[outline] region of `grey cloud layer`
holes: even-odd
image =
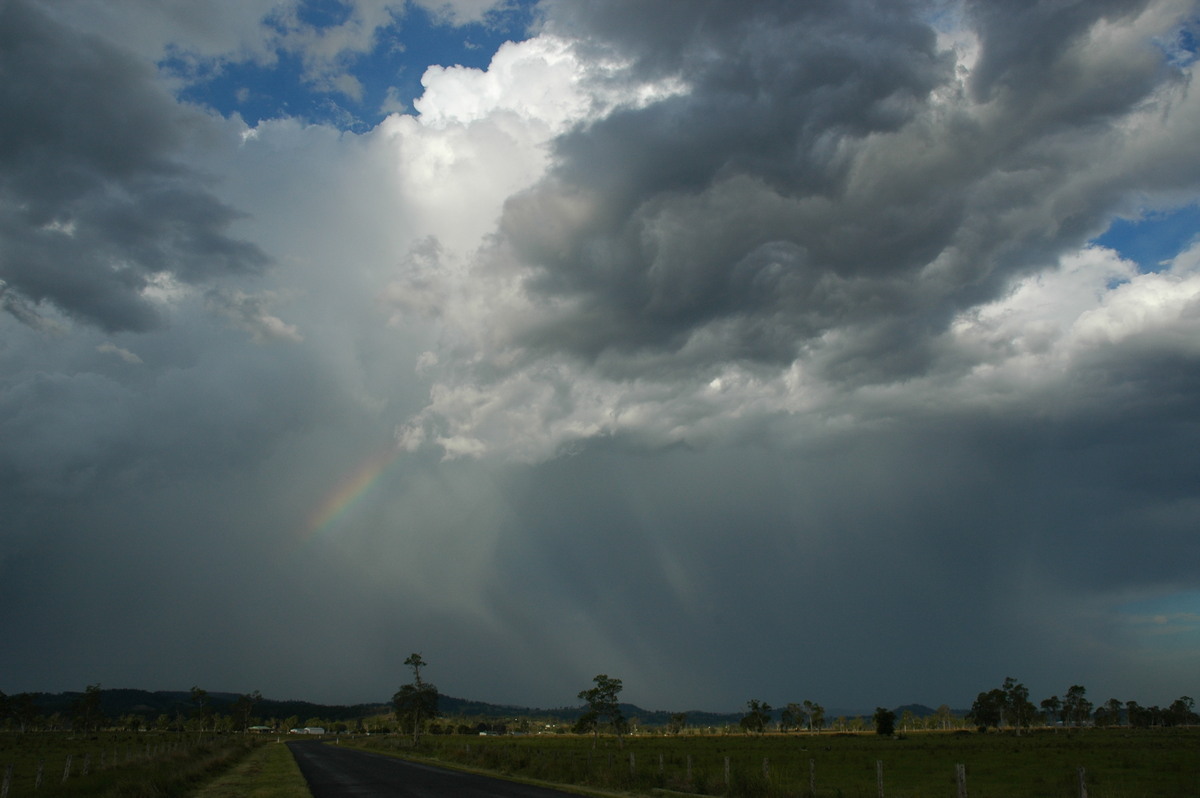
[[[201,176],[183,164],[182,151],[192,137],[203,136],[209,119],[176,104],[157,83],[151,69],[98,39],[73,32],[44,16],[37,7],[18,0],[0,8],[0,102],[6,110],[0,122],[0,230],[5,242],[0,257],[0,279],[30,303],[46,302],[75,317],[110,330],[144,330],[161,323],[157,311],[142,293],[154,275],[169,275],[184,282],[201,283],[226,275],[258,272],[267,264],[266,256],[256,245],[230,237],[227,230],[240,214],[213,197]]]
[[[958,310],[996,296],[1017,273],[1043,265],[1100,231],[1121,195],[1162,187],[1133,172],[1076,177],[1121,146],[1119,122],[1180,76],[1164,67],[1160,53],[1143,43],[1114,52],[1100,70],[1084,68],[1102,58],[1082,40],[1094,24],[1131,18],[1146,4],[1081,4],[1060,15],[1034,8],[1017,15],[1022,31],[1035,30],[1033,67],[1026,48],[1014,49],[1012,19],[984,8],[972,18],[981,39],[980,59],[964,86],[959,84],[952,52],[941,48],[916,5],[813,4],[658,4],[648,16],[618,4],[562,9],[567,31],[577,25],[632,60],[631,76],[678,74],[691,90],[645,107],[617,112],[556,141],[557,165],[545,182],[510,202],[500,226],[519,261],[532,266],[531,294],[565,301],[578,310],[519,333],[516,345],[566,351],[590,361],[648,350],[678,352],[707,327],[719,343],[710,358],[791,363],[812,340],[834,327],[858,330],[828,365],[834,378],[887,379],[927,367],[922,350]]]
[[[909,18],[867,16],[851,3],[829,9],[794,3],[743,8],[662,4],[644,29],[628,24],[630,9],[604,7],[599,16],[576,23],[608,33],[639,79],[647,70],[679,75],[691,88],[686,94],[615,114],[559,140],[555,149],[560,161],[550,181],[511,202],[503,224],[520,258],[537,266],[533,292],[576,298],[589,316],[607,322],[593,335],[575,328],[570,338],[584,356],[595,357],[602,349],[680,348],[694,330],[721,319],[731,321],[727,356],[789,361],[796,353],[796,343],[830,325],[854,299],[854,279],[904,270],[920,255],[905,239],[921,240],[930,226],[946,226],[945,215],[926,208],[923,224],[877,212],[890,198],[847,195],[854,146],[872,133],[893,131],[911,120],[931,91],[953,76],[950,55],[936,51],[933,31]],[[575,199],[589,210],[559,225],[539,223]],[[670,38],[683,29],[689,33],[681,42]]]
[[[418,424],[451,430],[442,440],[470,438],[472,423],[448,403],[510,383],[515,414],[526,413],[524,382],[549,386],[563,370],[604,383],[609,395],[575,414],[568,397],[542,418],[586,417],[559,425],[584,437],[620,427],[607,421],[648,382],[679,395],[703,390],[732,367],[769,380],[801,367],[803,387],[836,391],[972,369],[947,331],[960,315],[1004,296],[1020,279],[1047,269],[1103,231],[1112,215],[1193,191],[1200,179],[1195,100],[1188,87],[1192,66],[1173,63],[1164,46],[1187,16],[1175,3],[1028,4],[1004,13],[968,5],[949,35],[938,36],[924,4],[763,4],[660,3],[644,16],[621,4],[551,6],[546,30],[575,38],[586,57],[625,65],[597,76],[599,82],[626,81],[629,87],[674,80],[686,87],[654,102],[630,104],[555,139],[553,166],[542,181],[507,201],[495,243],[477,261],[481,279],[514,273],[527,313],[496,304],[477,326],[485,331],[475,374],[452,371]]]

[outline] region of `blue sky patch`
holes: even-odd
[[[1116,250],[1124,257],[1137,263],[1141,272],[1158,272],[1164,268],[1163,262],[1171,259],[1189,247],[1200,234],[1200,204],[1193,204],[1172,211],[1147,213],[1139,219],[1129,220],[1120,218],[1114,219],[1105,233],[1094,240],[1098,244]]]
[[[411,112],[413,101],[423,93],[421,79],[428,66],[462,66],[484,69],[503,42],[524,39],[532,20],[532,3],[525,0],[484,22],[456,26],[442,23],[424,9],[413,5],[391,26],[379,30],[373,51],[349,57],[340,67],[362,85],[361,97],[353,97],[307,75],[299,54],[280,51],[276,63],[266,66],[249,61],[206,63],[197,68],[184,54],[173,54],[159,63],[160,69],[186,79],[178,98],[229,116],[237,112],[251,127],[266,119],[292,117],[358,132],[369,130],[393,111]],[[336,0],[320,0],[306,3],[299,11],[299,20],[320,30],[345,23],[350,9]]]

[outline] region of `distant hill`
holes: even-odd
[[[163,714],[189,716],[195,708],[189,691],[150,691],[135,689],[101,689],[101,710],[106,717],[113,718],[131,714],[153,718]],[[302,701],[283,701],[264,698],[255,707],[254,714],[261,717],[287,718],[294,715],[304,719],[317,717],[328,720],[352,720],[390,711],[388,704],[326,705]],[[82,697],[83,693],[69,691],[55,694],[34,693],[34,704],[42,714],[62,713],[69,714],[74,703]],[[207,698],[210,707],[217,713],[227,714],[240,695],[233,693],[209,692]]]
[[[152,719],[164,715],[189,717],[195,708],[189,691],[151,691],[126,689],[101,689],[101,711],[110,719],[132,714]],[[254,714],[262,718],[319,718],[329,721],[351,721],[389,712],[392,707],[386,702],[345,705],[330,705],[301,701],[263,698],[255,707]],[[444,716],[497,719],[542,718],[571,723],[578,719],[585,709],[581,706],[543,709],[490,703],[439,694],[439,714]],[[47,715],[57,712],[67,715],[84,693],[67,691],[62,693],[34,693],[34,702],[40,713]],[[737,725],[744,713],[719,713],[692,710],[685,712],[688,725],[695,727]],[[648,710],[632,704],[621,704],[625,718],[636,719],[644,726],[666,726],[675,712],[663,710]],[[216,713],[227,714],[240,695],[235,693],[208,692],[209,705]],[[935,710],[920,704],[911,704],[894,708],[898,718],[907,709],[920,718],[934,714]],[[870,712],[856,712],[835,708],[826,710],[826,724],[838,717],[870,716]],[[783,708],[774,708],[771,715],[777,721]]]

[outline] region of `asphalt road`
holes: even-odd
[[[453,796],[460,798],[579,798],[574,794],[414,763],[378,754],[315,742],[291,742],[287,744],[307,781],[313,798],[433,798],[437,796]]]

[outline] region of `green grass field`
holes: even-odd
[[[626,738],[621,748],[614,738],[567,735],[511,737],[425,736],[417,749],[404,737],[341,738],[342,744],[521,778],[628,794],[681,793],[700,795],[878,798],[876,762],[882,762],[884,795],[895,798],[956,797],[955,765],[964,764],[970,798],[1078,798],[1078,768],[1083,767],[1088,798],[1165,798],[1200,795],[1200,729],[1183,729],[1047,731],[1026,735],[926,732],[893,739],[869,735],[728,735]],[[109,733],[77,736],[65,733],[0,734],[0,778],[12,764],[9,798],[76,796],[227,798],[307,798],[309,793],[288,749],[271,738],[226,737],[200,743],[193,735]],[[44,772],[40,789],[34,783],[39,761]],[[66,781],[62,781],[68,755],[72,764]]]
[[[965,765],[967,794],[973,798],[1075,798],[1080,795],[1078,768],[1083,767],[1088,798],[1162,798],[1200,795],[1200,729],[1088,729],[1071,732],[1042,731],[1025,735],[927,732],[894,739],[865,734],[645,737],[626,738],[621,748],[612,737],[601,737],[595,749],[591,738],[566,735],[516,737],[426,736],[417,751],[402,737],[363,738],[341,742],[406,756],[417,755],[442,762],[520,777],[608,790],[648,794],[658,789],[711,796],[810,796],[810,772],[816,796],[878,798],[877,762],[882,762],[884,795],[905,798],[957,795],[955,765]]]
[[[263,743],[259,739],[237,736],[201,740],[194,734],[108,732],[77,734],[62,732],[0,733],[0,778],[9,781],[8,798],[58,798],[62,796],[94,796],[106,798],[168,798],[188,795],[233,768]]]

